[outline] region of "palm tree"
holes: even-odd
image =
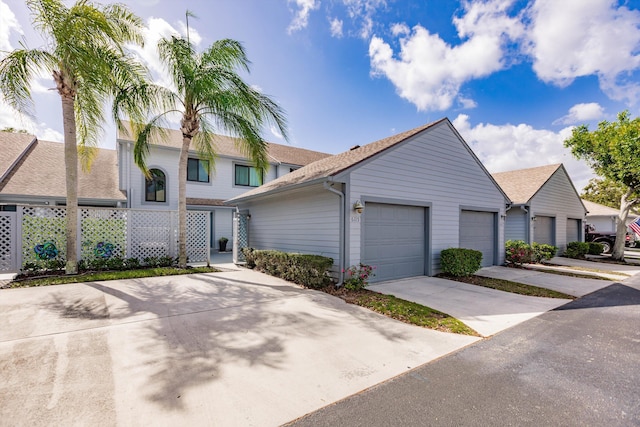
[[[149,176],[145,161],[149,152],[150,142],[154,135],[162,134],[162,126],[168,115],[177,113],[181,116],[180,127],[183,137],[179,160],[178,182],[179,214],[179,243],[178,263],[180,267],[186,267],[186,188],[188,153],[193,143],[201,158],[208,160],[212,170],[215,153],[215,131],[229,134],[238,138],[238,147],[242,153],[252,160],[257,168],[267,169],[268,165],[267,154],[267,143],[260,137],[264,125],[275,124],[283,136],[287,139],[286,121],[283,110],[267,96],[245,83],[239,75],[238,70],[249,71],[249,63],[243,46],[235,40],[225,39],[216,42],[199,54],[189,40],[173,36],[159,41],[158,46],[159,56],[166,66],[174,85],[173,89],[157,87],[149,88],[156,100],[156,105],[162,105],[162,111],[143,125],[133,124],[134,140],[134,161]]]
[[[42,49],[28,49],[24,47],[13,51],[0,62],[0,90],[8,103],[22,113],[32,115],[33,103],[29,86],[40,70],[52,75],[62,102],[66,180],[66,274],[77,274],[77,181],[79,152],[83,168],[88,169],[95,151],[91,149],[96,145],[104,124],[103,105],[117,89],[137,84],[144,75],[142,67],[125,54],[122,46],[128,42],[142,44],[142,21],[125,7],[117,4],[103,5],[80,0],[70,7],[65,6],[61,0],[27,0],[26,3],[31,12],[34,27],[42,33],[48,43]],[[132,113],[132,117],[139,117],[139,113]]]

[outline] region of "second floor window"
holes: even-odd
[[[197,159],[193,158],[189,158],[187,166],[187,181],[202,182],[209,182],[209,161],[205,160]]]
[[[235,185],[242,186],[257,187],[263,184],[263,175],[262,170],[251,166],[239,165],[235,165]]]
[[[145,201],[156,202],[166,202],[166,179],[165,175],[161,170],[157,169],[152,169],[149,171],[152,177],[145,180]]]

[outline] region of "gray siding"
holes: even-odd
[[[504,237],[505,241],[512,240],[521,240],[526,241],[528,240],[526,231],[528,218],[528,213],[527,213],[518,207],[512,207],[506,214]]]
[[[431,256],[432,274],[439,273],[440,252],[444,249],[459,246],[459,224],[460,208],[466,206],[494,211],[504,215],[505,203],[504,196],[447,124],[442,123],[389,150],[382,155],[353,170],[349,175],[350,188],[348,198],[350,207],[357,200],[368,199],[372,201],[396,200],[398,204],[412,204],[406,201],[430,203],[431,235],[427,247],[431,247]],[[361,259],[361,222],[348,221],[349,248],[348,265],[357,264]],[[503,226],[499,220],[498,241],[498,264],[504,263]]]
[[[533,198],[530,202],[531,210],[533,216],[551,216],[555,217],[555,244],[559,249],[560,254],[566,249],[566,234],[567,218],[578,219],[582,220],[585,215],[583,206],[569,178],[565,173],[563,168],[559,168]]]
[[[248,209],[251,215],[250,224],[250,246],[259,249],[272,249],[290,252],[317,254],[334,258],[334,264],[338,265],[339,251],[339,227],[340,199],[337,195],[326,190],[322,185],[318,185],[288,192],[284,194],[276,194],[256,202],[239,205],[240,209]]]

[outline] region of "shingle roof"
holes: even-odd
[[[281,163],[300,166],[303,166],[321,159],[331,156],[331,154],[324,153],[282,144],[268,143],[268,156],[276,163]],[[217,154],[221,156],[240,158],[247,158],[237,147],[241,139],[220,135],[216,135],[214,142]],[[181,149],[183,139],[181,130],[167,129],[166,139],[157,136],[152,140],[152,144],[168,146],[174,148]],[[131,132],[125,133],[118,131],[118,139],[126,141],[132,141],[133,139]],[[125,121],[124,124],[129,129],[129,123]],[[195,146],[190,148],[195,150]]]
[[[20,157],[35,139],[34,135],[21,133],[5,132],[0,132],[0,182],[10,170],[13,165],[20,159]]]
[[[287,187],[305,184],[334,176],[347,169],[390,148],[399,143],[431,127],[448,120],[445,118],[372,143],[329,157],[319,160],[306,166],[231,199],[227,200],[227,203],[233,203],[239,200],[253,197]]]
[[[22,158],[17,166],[0,185],[0,194],[9,195],[22,195],[38,197],[49,197],[66,198],[66,183],[64,163],[64,145],[61,143],[45,141],[37,141],[29,152]],[[78,191],[78,199],[95,199],[115,201],[127,201],[124,193],[118,189],[118,176],[117,155],[115,150],[98,149],[98,153],[89,173],[85,172],[79,166]]]
[[[553,164],[544,166],[523,169],[492,174],[493,178],[500,186],[514,204],[527,204],[540,189],[563,164]]]
[[[583,199],[581,199],[584,205],[588,211],[588,216],[618,216],[620,212],[619,213],[619,209],[612,208],[610,207],[593,202]],[[628,216],[630,218],[635,218],[638,216],[630,212]]]

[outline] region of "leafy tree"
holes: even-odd
[[[620,199],[616,241],[611,258],[624,260],[624,248],[626,228],[626,222],[630,209],[640,204],[640,200],[637,196],[640,192],[640,118],[630,119],[627,110],[619,113],[615,122],[601,121],[595,131],[589,131],[587,125],[582,125],[573,129],[572,134],[564,143],[578,159],[584,159],[598,175],[610,181],[621,185],[625,190]]]
[[[137,84],[144,74],[142,67],[123,51],[123,45],[130,42],[142,44],[142,21],[125,7],[117,4],[101,5],[85,0],[79,0],[69,8],[60,0],[27,0],[26,4],[30,10],[34,28],[42,33],[46,41],[45,47],[37,49],[22,48],[12,51],[0,63],[0,90],[8,103],[22,113],[33,116],[30,84],[40,71],[45,71],[52,76],[62,103],[66,181],[67,220],[66,225],[66,274],[77,274],[77,181],[79,156],[84,169],[89,168],[102,127],[104,120],[103,105],[117,89]],[[132,117],[139,117],[139,113],[132,111]]]
[[[581,197],[586,200],[613,208],[620,208],[620,201],[627,189],[624,185],[607,179],[599,178],[592,178],[582,192]],[[635,193],[632,197],[639,197]],[[632,207],[632,211],[636,212],[636,209]]]
[[[153,102],[156,107],[161,107],[160,113],[152,117],[146,124],[132,123],[135,142],[134,147],[134,162],[148,175],[146,160],[153,137],[162,137],[162,125],[168,116],[177,113],[181,116],[180,127],[183,137],[179,160],[178,184],[179,212],[179,266],[186,267],[186,189],[188,153],[193,144],[200,157],[209,161],[210,169],[213,170],[215,151],[215,131],[237,137],[237,145],[241,152],[253,161],[256,167],[264,169],[268,168],[267,144],[259,135],[266,124],[275,124],[287,139],[286,122],[283,110],[272,100],[244,82],[238,73],[239,69],[249,72],[249,62],[243,46],[235,40],[225,39],[217,41],[200,54],[189,40],[173,36],[159,40],[158,46],[159,55],[168,70],[174,86],[170,89],[154,86],[139,88],[140,99]]]
[[[19,129],[11,127],[6,127],[1,130],[0,130],[1,132],[16,133],[28,134],[29,132],[23,129]]]

